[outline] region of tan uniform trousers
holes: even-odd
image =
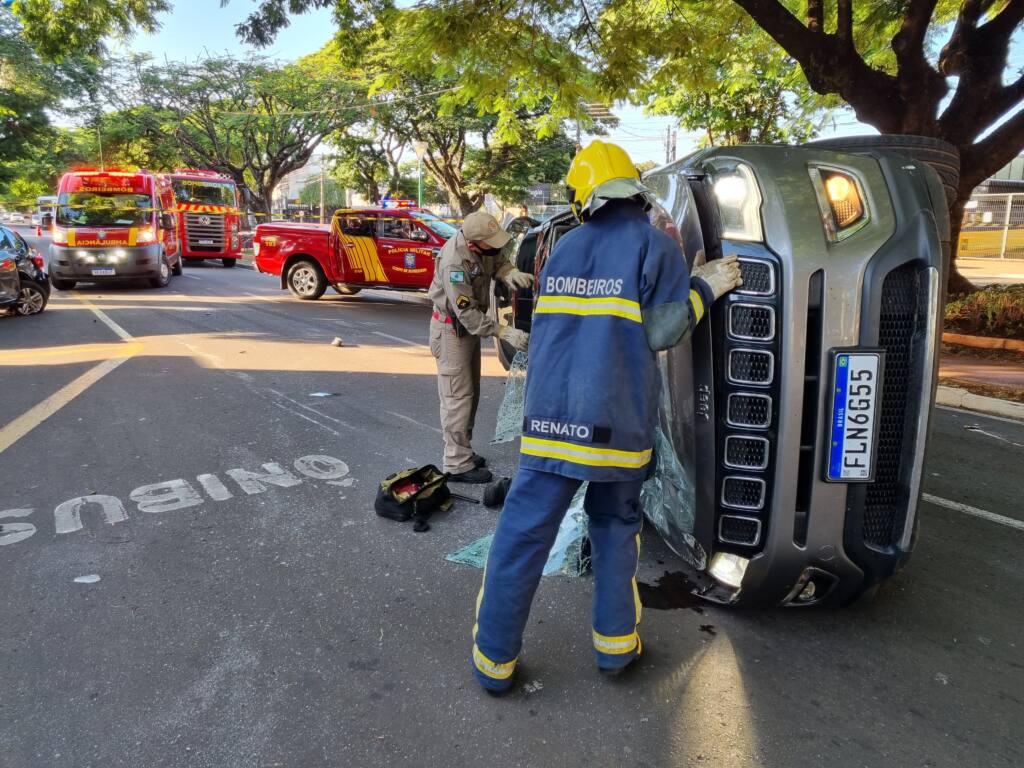
[[[444,445],[443,471],[447,473],[461,473],[473,468],[473,450],[471,444],[474,423],[480,397],[481,357],[480,337],[468,333],[460,338],[456,335],[453,325],[432,318],[430,326],[430,349],[437,362],[440,415]]]

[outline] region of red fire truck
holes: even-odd
[[[178,169],[166,175],[172,185],[177,206],[178,228],[182,244],[182,254],[185,260],[221,259],[224,267],[234,267],[241,251],[239,206],[236,185],[231,178],[210,170]]]
[[[50,250],[49,270],[53,287],[69,291],[78,282],[106,282],[145,278],[155,287],[167,286],[172,274],[181,275],[182,260],[174,214],[175,200],[169,179],[146,170],[127,171],[116,169],[77,169],[64,174],[59,182],[55,214],[44,214],[43,226],[52,228],[53,238]]]

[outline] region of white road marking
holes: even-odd
[[[443,434],[442,430],[414,419],[406,415],[395,412],[388,411],[389,414],[403,420],[432,431],[438,434]]]
[[[1024,532],[1024,521],[1018,520],[940,497],[925,493],[922,496],[922,500],[935,505],[956,511],[1019,530]]]
[[[272,400],[272,404],[293,415],[306,420],[331,433],[341,438],[341,433],[324,424],[280,403]]]
[[[201,278],[197,276],[189,274],[185,274],[181,276],[191,279],[200,280]]]
[[[936,405],[935,408],[963,415],[969,414],[972,418],[976,417],[994,420],[1018,426],[1023,425],[1020,420],[997,416],[974,411],[968,409],[942,405]]]
[[[982,434],[997,440],[1016,447],[1024,447],[1024,444],[1018,443],[1010,440],[994,433],[992,433],[982,429],[976,425],[968,425],[964,427],[966,430]]]
[[[372,331],[373,334],[414,347],[420,347],[427,346],[423,343],[410,340],[385,333],[377,331]]]
[[[75,293],[74,295],[102,322],[124,341],[131,341],[134,337],[105,313],[86,299]]]

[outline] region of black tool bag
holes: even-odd
[[[419,468],[404,469],[389,476],[380,483],[374,506],[378,515],[401,522],[414,519],[414,531],[423,532],[431,529],[427,519],[437,510],[448,511],[453,503],[447,483],[448,477],[432,464]]]

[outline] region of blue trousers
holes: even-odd
[[[510,487],[490,550],[477,603],[477,622],[474,628],[473,669],[481,685],[496,692],[510,688],[534,594],[562,519],[582,481],[541,471],[520,469]],[[610,669],[625,666],[642,652],[637,628],[642,610],[635,578],[639,554],[642,519],[639,497],[643,480],[589,484],[584,505],[588,516],[594,578],[592,637],[598,666]]]

